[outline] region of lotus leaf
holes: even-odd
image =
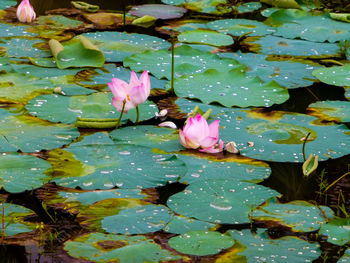
[[[14,37],[21,36],[26,37],[35,36],[35,34],[28,32],[29,26],[23,26],[7,24],[0,24],[0,37]],[[1,8],[1,4],[3,3],[0,3],[0,10]]]
[[[172,215],[171,211],[165,206],[161,205],[154,205],[149,205],[138,206],[122,210],[118,214],[114,215],[106,216],[101,222],[102,228],[109,233],[134,234],[142,234],[146,233],[155,232],[162,229],[170,220]]]
[[[0,4],[0,9],[5,9],[12,6],[14,6],[18,3],[14,0],[2,0]]]
[[[12,39],[8,40],[4,43],[0,42],[0,48],[5,49],[6,52],[9,57],[14,57],[18,58],[25,57],[35,57],[33,58],[41,57],[43,58],[52,56],[51,52],[47,50],[44,50],[38,47],[38,49],[36,46],[43,43],[43,40],[36,39],[16,38],[10,38]]]
[[[243,19],[224,19],[222,20],[216,20],[207,24],[207,27],[222,33],[229,34],[235,36],[239,36],[247,34],[250,36],[262,36],[271,34],[275,32],[275,29],[269,26],[265,25],[261,22],[253,20]]]
[[[27,103],[26,107],[30,114],[52,122],[60,122],[70,124],[75,124],[77,117],[89,119],[90,123],[85,127],[104,128],[113,128],[116,126],[119,114],[111,104],[112,98],[112,93],[97,92],[89,95],[71,96],[65,96],[54,94],[50,95],[38,96]],[[140,105],[140,120],[145,120],[153,117],[156,110],[156,105],[151,102],[147,101]],[[122,122],[127,122],[128,118],[135,122],[136,116],[136,109],[130,109],[127,114],[123,114]],[[60,108],[59,112],[54,109]]]
[[[86,33],[82,35],[89,40],[98,48],[104,53],[107,62],[118,62],[123,61],[126,57],[131,55],[135,53],[141,53],[147,50],[156,51],[162,49],[167,49],[170,47],[170,43],[162,39],[152,36],[140,34],[131,34],[120,32],[104,31],[106,32]],[[145,70],[146,68],[142,69]]]
[[[223,14],[230,13],[234,7],[225,0],[162,0],[163,3],[170,5],[174,5],[183,6],[184,8],[198,12],[204,13],[219,14]]]
[[[271,221],[289,227],[294,231],[305,232],[309,232],[318,230],[323,223],[327,222],[328,219],[333,217],[333,212],[329,207],[323,206],[316,206],[309,203],[305,201],[292,201],[288,203],[280,203],[273,198],[269,200],[264,204],[256,208],[251,215],[253,220],[258,221],[267,221],[267,225],[269,221]]]
[[[161,4],[143,4],[145,5],[141,5],[133,6],[129,12],[130,12],[130,14],[138,17],[142,17],[146,15],[148,15],[158,19],[162,19],[164,20],[169,19],[173,19],[182,17],[187,11],[186,9],[178,7]]]
[[[257,37],[247,38],[244,43],[251,44],[251,51],[259,53],[291,56],[308,57],[313,58],[336,57],[340,57],[340,48],[337,44],[331,43],[319,43],[302,40],[293,40],[269,35],[264,37]]]
[[[173,216],[172,218],[163,229],[165,231],[171,233],[179,234],[183,234],[189,231],[198,230],[204,230],[213,229],[217,226],[214,224],[182,216]]]
[[[227,234],[222,234],[218,232],[197,230],[198,231],[190,231],[175,237],[170,238],[168,242],[171,247],[176,250],[184,254],[189,254],[193,255],[202,256],[214,254],[218,254],[221,250],[226,249],[230,247],[234,244],[234,240]]]
[[[215,46],[223,46],[232,45],[234,42],[231,36],[226,35],[224,34],[209,30],[201,29],[197,29],[199,30],[194,30],[182,32],[178,37],[178,41],[188,43],[203,44]]]
[[[20,150],[23,152],[38,152],[44,149],[48,150],[53,148],[60,147],[63,145],[68,144],[80,135],[76,128],[70,125],[60,124],[52,124],[32,117],[24,116],[17,116],[8,112],[4,109],[0,109],[0,152],[7,152]]]
[[[209,45],[205,44],[189,44],[180,42],[176,44],[176,47],[184,46],[185,45],[191,47],[191,48],[199,50],[203,52],[217,53],[219,51],[219,47]]]
[[[33,156],[26,155],[22,155],[15,153],[7,154],[3,153],[0,157],[0,187],[4,188],[7,192],[16,193],[21,192],[27,190],[31,190],[35,188],[39,187],[48,182],[50,178],[45,176],[45,171],[51,167],[49,163],[41,159],[37,158]]]
[[[349,154],[350,141],[349,130],[345,125],[337,125],[330,123],[323,123],[318,119],[309,115],[276,111],[265,113],[258,110],[238,109],[233,109],[214,107],[181,99],[177,99],[176,104],[186,112],[191,111],[197,104],[204,112],[209,108],[213,108],[212,119],[220,119],[220,138],[225,142],[235,141],[241,154],[248,157],[267,161],[290,162],[304,162],[302,151],[302,145],[306,136],[310,131],[311,135],[306,143],[305,150],[306,157],[311,153],[319,155],[319,160],[322,161],[331,158],[337,158]]]
[[[315,70],[312,74],[317,78],[323,82],[324,82],[330,85],[343,86],[350,86],[350,64],[346,65],[319,69]]]
[[[348,218],[335,218],[331,220],[326,224],[322,224],[320,229],[319,234],[327,236],[330,243],[341,246],[350,242],[350,219]]]
[[[31,210],[22,206],[14,204],[4,203],[0,203],[0,211],[4,211],[4,216],[1,216],[2,220],[4,220],[4,226],[5,224],[4,232],[4,236],[7,237],[22,233],[30,232],[36,229],[37,224],[39,223],[36,223],[25,221],[25,216],[30,216],[36,214]]]
[[[279,86],[274,80],[269,83],[264,83],[257,77],[248,77],[239,69],[233,69],[227,72],[220,72],[214,69],[209,69],[203,73],[195,74],[191,76],[184,75],[180,78],[177,78],[174,83],[176,95],[180,97],[186,97],[198,99],[205,103],[218,102],[226,107],[239,106],[239,107],[256,106],[270,106],[274,104],[279,104],[285,102],[289,97],[288,90]]]
[[[350,122],[350,102],[348,101],[318,101],[318,102],[310,104],[308,108],[307,109],[307,113],[311,115],[327,121],[344,122]]]
[[[340,259],[338,262],[341,263],[349,263],[350,261],[350,249],[347,249],[344,254]]]
[[[237,182],[236,180],[220,179],[195,182],[189,185],[185,190],[170,197],[167,203],[170,209],[181,215],[192,217],[205,221],[216,223],[231,224],[240,224],[249,222],[249,215],[254,207],[259,205],[269,198],[278,195],[278,192],[263,186],[244,182]]]
[[[313,79],[315,78],[311,74],[313,70],[320,68],[320,65],[310,61],[286,60],[288,61],[276,60],[270,60],[268,56],[263,54],[243,53],[220,53],[219,56],[222,57],[231,58],[235,59],[247,67],[246,74],[248,76],[257,76],[265,82],[270,82],[268,81],[274,80],[281,86],[289,89],[309,86],[313,84],[312,78]]]
[[[62,30],[71,29],[75,29],[83,25],[83,22],[78,20],[73,19],[60,15],[48,15],[44,16],[39,16],[36,21],[37,25],[41,25],[40,30],[40,31],[45,30],[51,30],[55,29]]]
[[[194,49],[185,45],[175,49],[175,76],[178,77],[185,74],[190,75],[196,73],[200,73],[210,68],[214,68],[222,73],[234,68],[243,69],[243,65],[239,64],[235,59],[220,59],[217,55]],[[171,79],[171,51],[163,50],[157,51],[147,51],[143,53],[131,55],[124,60],[124,66],[127,66],[138,72],[148,69],[154,76],[160,79],[163,78]]]
[[[292,10],[282,9],[273,13],[269,18],[267,22],[273,24],[282,23],[277,29],[274,35],[283,37],[291,39],[295,38],[299,38],[315,42],[336,42],[342,40],[346,40],[350,38],[350,33],[349,24],[345,22],[337,21],[332,20],[329,14],[322,15],[318,15],[312,14],[302,10]]]
[[[252,12],[257,10],[261,8],[262,6],[263,5],[259,2],[250,2],[246,3],[243,3],[239,5],[237,9],[239,13],[243,13]]]
[[[134,189],[141,188],[149,188],[164,185],[168,182],[173,182],[186,173],[185,164],[174,156],[170,156],[158,154],[153,154],[150,148],[130,145],[120,145],[116,144],[104,133],[96,133],[92,135],[87,136],[80,142],[72,144],[69,148],[54,150],[49,153],[49,161],[53,167],[54,181],[59,185],[73,188],[78,186],[84,189],[109,189],[117,186],[121,188],[130,188]]]
[[[117,143],[137,145],[153,148],[160,149],[164,151],[169,152],[177,151],[183,149],[183,146],[180,144],[179,139],[178,131],[174,129],[163,127],[152,126],[146,125],[140,125],[136,126],[131,126],[118,129],[115,130],[110,133],[111,138]]]
[[[8,57],[0,57],[0,74],[2,74],[8,72],[12,72],[13,70],[13,68]]]
[[[240,231],[232,230],[229,232],[236,242],[232,249],[221,255],[216,261],[216,263],[241,262],[241,260],[248,263],[263,262],[267,263],[282,262],[289,262],[291,261],[299,263],[304,262],[311,262],[320,256],[321,252],[317,243],[309,243],[296,237],[287,236],[277,239],[270,239],[267,234],[263,229],[259,229],[254,236],[249,229]]]
[[[160,27],[160,30],[163,31],[178,32],[182,33],[182,32],[200,29],[208,29],[206,23],[207,25],[207,21],[203,20],[200,20],[192,19],[190,20],[186,20],[176,21],[176,23],[173,22],[167,25]]]
[[[108,234],[104,234],[95,232],[97,233],[91,233],[80,236],[72,240],[67,241],[64,245],[64,250],[66,250],[70,256],[96,262],[109,262],[116,261],[122,263],[130,263],[159,262],[163,261],[170,262],[173,260],[178,260],[182,258],[181,256],[176,256],[169,251],[162,249],[160,245],[156,244],[152,239],[148,239],[143,236],[132,236]]]

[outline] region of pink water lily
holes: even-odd
[[[29,23],[35,20],[36,16],[34,9],[30,3],[29,0],[22,0],[22,1],[17,8],[17,12],[16,14],[19,21],[25,23]]]
[[[129,84],[122,80],[117,78],[112,78],[112,82],[107,84],[111,90],[113,94],[112,103],[115,108],[119,111],[122,111],[124,102],[125,102],[124,109],[125,113],[143,103],[148,97],[150,93],[150,79],[148,73],[148,71],[144,71],[138,79],[136,73],[132,70]]]
[[[221,152],[223,149],[223,141],[220,139],[218,143],[219,133],[219,120],[216,120],[209,125],[204,117],[203,117],[198,113],[194,118],[190,117],[187,122],[183,129],[184,130],[179,129],[180,142],[185,148],[194,149],[198,149],[203,152],[214,153]]]

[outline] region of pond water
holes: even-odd
[[[123,25],[122,2],[104,1],[88,1],[101,7],[95,14],[72,8],[69,1],[49,1],[31,0],[38,17],[32,24],[17,23],[15,1],[5,0],[0,3],[0,82],[0,216],[2,223],[0,262],[308,262],[350,262],[350,121],[349,88],[350,23],[333,19],[310,2],[295,9],[272,8],[259,2],[225,1],[163,1],[169,6],[131,7],[145,2],[127,2],[127,16]],[[208,123],[219,120],[219,136],[225,143],[234,142],[240,153],[233,154],[226,148],[218,153],[204,153],[194,149],[186,149],[180,144],[178,129],[157,126],[164,121],[171,121],[185,133],[185,121],[196,107],[201,115],[209,114]],[[106,85],[114,77],[129,83],[131,69],[139,75],[145,70],[149,71],[152,91],[149,98],[139,106],[140,116],[133,107],[121,117],[121,128],[115,129],[120,114],[112,104],[112,94]],[[310,154],[320,160],[311,175],[303,175],[313,164],[303,168],[303,164]],[[142,15],[151,15],[159,19],[138,20]],[[166,117],[155,116],[163,109],[167,110]],[[172,59],[175,77],[172,85]],[[172,38],[176,44],[172,55]]]

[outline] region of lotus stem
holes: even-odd
[[[175,37],[173,33],[171,36],[171,46],[172,44],[171,51],[171,57],[172,59],[171,64],[172,62],[171,67],[171,90],[170,90],[173,94],[174,92],[174,76],[175,68],[174,70],[175,65],[175,61],[174,56],[175,58],[175,49],[174,51],[175,44]]]
[[[303,142],[303,145],[302,150],[304,162],[306,161],[305,152],[305,146],[309,136],[311,135],[311,132],[309,132],[306,136]]]
[[[120,116],[117,123],[116,128],[120,128],[119,127],[121,124],[121,120],[124,112],[126,101],[125,99],[123,102],[123,104],[122,109],[120,115]]]
[[[136,119],[136,123],[135,121],[136,125],[139,121],[139,114],[140,116],[139,111],[139,107],[137,104],[136,109],[137,116]]]

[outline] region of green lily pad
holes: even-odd
[[[8,24],[0,24],[0,37],[16,37],[20,36],[25,37],[35,36],[36,35],[30,32],[29,33],[30,26],[24,26]],[[0,3],[0,10],[1,8],[1,4],[3,3]]]
[[[322,224],[327,222],[331,218],[334,216],[332,211],[329,207],[323,206],[316,206],[309,203],[305,201],[292,201],[288,203],[279,203],[276,199],[272,198],[262,205],[256,208],[253,212],[251,216],[253,220],[258,221],[267,221],[266,224],[269,224],[269,221],[286,226],[290,228],[294,231],[303,232],[309,232],[318,230]]]
[[[215,68],[216,70],[225,72],[231,69],[236,68],[243,69],[243,66],[233,59],[220,59],[217,55],[194,49],[188,46],[181,46],[175,49],[175,78],[185,74],[190,75],[196,73],[200,73],[210,68]],[[127,66],[138,72],[144,71],[146,69],[152,73],[156,77],[160,79],[163,78],[171,79],[171,51],[163,50],[157,51],[147,51],[143,53],[131,55],[124,60],[124,66]]]
[[[171,233],[179,234],[183,234],[189,231],[198,230],[206,230],[213,229],[217,226],[214,224],[182,216],[173,216],[172,218],[162,230]]]
[[[141,53],[147,50],[156,51],[162,49],[167,49],[171,46],[170,43],[162,39],[152,36],[141,34],[131,34],[120,32],[106,31],[104,32],[89,33],[81,34],[85,37],[90,41],[98,48],[103,52],[107,62],[118,62],[123,61],[126,57],[131,55],[135,53]]]
[[[52,93],[54,87],[50,81],[43,79],[39,79],[35,77],[29,75],[14,73],[9,73],[5,74],[1,74],[0,87],[0,102],[7,103],[20,103],[25,104],[27,101],[36,96],[42,94]]]
[[[39,118],[53,122],[60,122],[70,124],[75,124],[77,117],[81,118],[90,119],[90,123],[91,127],[100,128],[112,128],[116,126],[120,114],[111,104],[112,98],[113,96],[111,92],[106,93],[102,92],[99,92],[88,95],[70,96],[64,96],[55,94],[40,96],[36,97],[27,103],[26,107],[29,113],[30,114]],[[139,106],[140,112],[140,120],[146,120],[154,116],[154,112],[157,111],[156,105],[151,102],[147,101]],[[124,124],[129,119],[135,122],[136,118],[136,109],[130,109],[127,114],[123,114],[122,121]],[[59,112],[54,109],[60,108]]]
[[[66,242],[65,241],[64,248],[71,257],[97,262],[109,262],[116,261],[122,263],[128,263],[132,262],[135,263],[168,261],[181,259],[183,257],[175,255],[169,251],[162,249],[160,245],[156,244],[152,239],[148,239],[143,236],[132,236],[95,233],[89,233]]]
[[[232,12],[235,7],[234,7],[225,0],[162,0],[163,3],[169,5],[174,5],[181,6],[187,9],[192,10],[197,12],[215,14],[224,14]]]
[[[271,34],[275,32],[274,28],[263,24],[263,23],[258,21],[245,19],[225,19],[221,20],[216,20],[212,22],[207,23],[207,27],[211,29],[222,33],[229,34],[235,36],[239,36],[247,34],[250,36],[262,36]]]
[[[158,30],[163,31],[178,32],[182,33],[182,32],[200,29],[207,29],[207,21],[203,20],[195,19],[187,19],[189,20],[183,19],[185,20],[182,20],[170,23],[159,28]]]
[[[343,66],[338,66],[326,68],[318,69],[312,72],[313,75],[320,80],[330,85],[343,86],[350,86],[350,65],[345,65]]]
[[[132,15],[139,17],[144,17],[142,16],[148,15],[158,19],[162,19],[162,20],[179,18],[183,16],[187,11],[186,9],[178,7],[161,4],[143,4],[145,5],[141,5],[133,6],[129,12]]]
[[[277,29],[274,35],[291,39],[295,38],[299,38],[315,42],[325,42],[327,41],[333,43],[342,40],[346,40],[350,38],[350,33],[349,24],[345,22],[336,21],[331,18],[329,14],[321,15],[317,15],[301,10],[282,9],[273,13],[266,22],[271,24],[282,23]]]
[[[310,131],[309,141],[306,142],[305,151],[306,156],[313,154],[319,155],[319,160],[322,161],[331,158],[338,158],[350,153],[350,142],[349,129],[344,125],[338,125],[331,123],[323,123],[318,119],[309,115],[276,111],[264,113],[257,110],[239,109],[231,109],[219,107],[215,107],[186,100],[178,99],[176,103],[184,112],[189,112],[197,105],[204,111],[210,108],[214,109],[209,122],[215,119],[220,119],[220,138],[226,142],[235,141],[240,151],[241,155],[260,160],[284,162],[304,162],[302,151],[302,145],[306,136]],[[249,146],[247,142],[251,142]]]
[[[0,155],[0,187],[4,188],[8,192],[15,193],[33,189],[41,186],[51,179],[45,175],[45,171],[50,168],[50,164],[42,159],[37,158],[33,156],[26,155],[22,155],[15,153],[10,154],[4,154]]]
[[[63,145],[68,144],[73,140],[79,136],[78,130],[74,127],[70,125],[60,124],[52,124],[32,117],[24,116],[17,116],[8,112],[4,109],[0,109],[0,152],[7,152],[20,150],[23,152],[38,152],[44,149],[48,150],[53,148],[60,147]]]
[[[118,214],[105,217],[101,222],[102,228],[109,233],[134,234],[141,234],[155,232],[161,229],[170,221],[172,214],[170,210],[166,206],[160,205],[154,205],[150,205],[138,206],[120,211]]]
[[[304,262],[311,262],[319,257],[321,253],[318,243],[310,243],[296,237],[287,236],[277,239],[270,239],[267,234],[263,229],[258,229],[257,234],[252,234],[250,229],[238,231],[234,230],[229,231],[229,232],[236,242],[234,246],[225,253],[219,256],[216,262],[219,263],[238,262],[243,261],[248,263],[261,262],[271,263],[278,262],[287,262],[291,261],[299,263]]]
[[[3,43],[0,42],[0,48],[5,50],[7,55],[7,56],[12,57],[20,58],[25,57],[31,57],[35,58],[39,57],[43,58],[52,56],[51,52],[48,50],[43,50],[35,46],[43,43],[43,40],[36,39],[16,38],[12,38]]]
[[[185,75],[180,78],[177,78],[174,83],[176,96],[185,97],[198,99],[205,103],[218,102],[226,107],[239,106],[239,107],[256,106],[270,106],[274,104],[279,104],[285,102],[289,97],[288,90],[279,86],[276,82],[264,83],[257,77],[248,77],[239,69],[233,69],[227,72],[220,72],[214,69],[210,69],[202,73],[189,76]]]
[[[249,215],[254,207],[259,205],[269,198],[278,195],[278,192],[263,186],[250,183],[242,182],[236,180],[219,179],[213,180],[201,181],[190,184],[184,191],[171,196],[167,202],[168,207],[177,213],[189,217],[193,217],[205,221],[224,224],[234,224],[249,223]]]
[[[350,261],[350,249],[347,249],[344,254],[340,259],[338,262],[341,263],[349,263]]]
[[[263,54],[246,53],[237,53],[219,53],[218,56],[223,57],[235,59],[247,67],[246,74],[247,76],[251,76],[258,77],[265,82],[270,82],[268,81],[274,80],[281,86],[290,89],[309,86],[315,83],[311,80],[315,79],[311,73],[316,69],[320,68],[320,65],[310,61],[289,60],[285,61],[279,60],[270,60],[268,56]]]
[[[56,28],[61,30],[64,29],[74,29],[80,27],[84,23],[81,21],[73,19],[60,15],[47,15],[45,16],[39,16],[36,22],[38,25],[42,25],[47,27],[51,29]],[[40,29],[43,30],[43,28]]]
[[[246,13],[255,11],[261,8],[262,6],[263,5],[259,2],[249,2],[247,3],[243,3],[239,5],[237,9],[239,13]]]
[[[340,49],[338,45],[333,43],[319,43],[302,40],[294,40],[273,36],[267,35],[269,36],[248,38],[242,42],[252,45],[249,50],[259,53],[292,56],[296,56],[313,58],[340,57]]]
[[[2,10],[12,6],[14,6],[18,3],[14,0],[5,0],[1,1],[0,5],[0,9],[2,9]]]
[[[197,29],[199,30],[194,30],[182,32],[178,37],[178,41],[187,43],[204,44],[215,46],[223,46],[232,45],[234,42],[231,36],[213,31],[201,29]]]
[[[14,70],[19,73],[30,75],[32,75],[36,77],[41,78],[57,79],[60,77],[65,76],[69,76],[73,79],[74,75],[78,73],[80,71],[84,70],[84,68],[70,69],[59,69],[55,66],[54,68],[50,67],[43,67],[27,64],[11,64]]]
[[[309,105],[307,109],[307,113],[311,115],[327,121],[344,122],[350,122],[350,102],[348,101],[319,101]]]
[[[186,170],[185,165],[182,161],[173,156],[157,154],[153,154],[151,149],[145,147],[129,145],[120,145],[116,144],[104,133],[96,133],[86,137],[80,142],[72,144],[70,147],[63,150],[59,149],[50,152],[48,161],[52,164],[54,177],[52,181],[59,185],[73,188],[78,186],[84,189],[109,189],[114,187],[135,189],[140,188],[149,188],[164,185],[168,182],[175,182],[180,176],[184,175]]]
[[[341,246],[350,242],[350,219],[348,218],[333,218],[335,219],[331,220],[326,224],[322,224],[319,234],[324,235],[328,237],[327,241],[333,244]]]
[[[197,230],[199,231],[190,231],[175,237],[170,238],[168,242],[171,247],[176,250],[184,254],[189,254],[199,256],[211,255],[220,253],[221,250],[226,249],[230,247],[234,244],[234,240],[230,236],[226,234],[222,234],[218,232]]]

